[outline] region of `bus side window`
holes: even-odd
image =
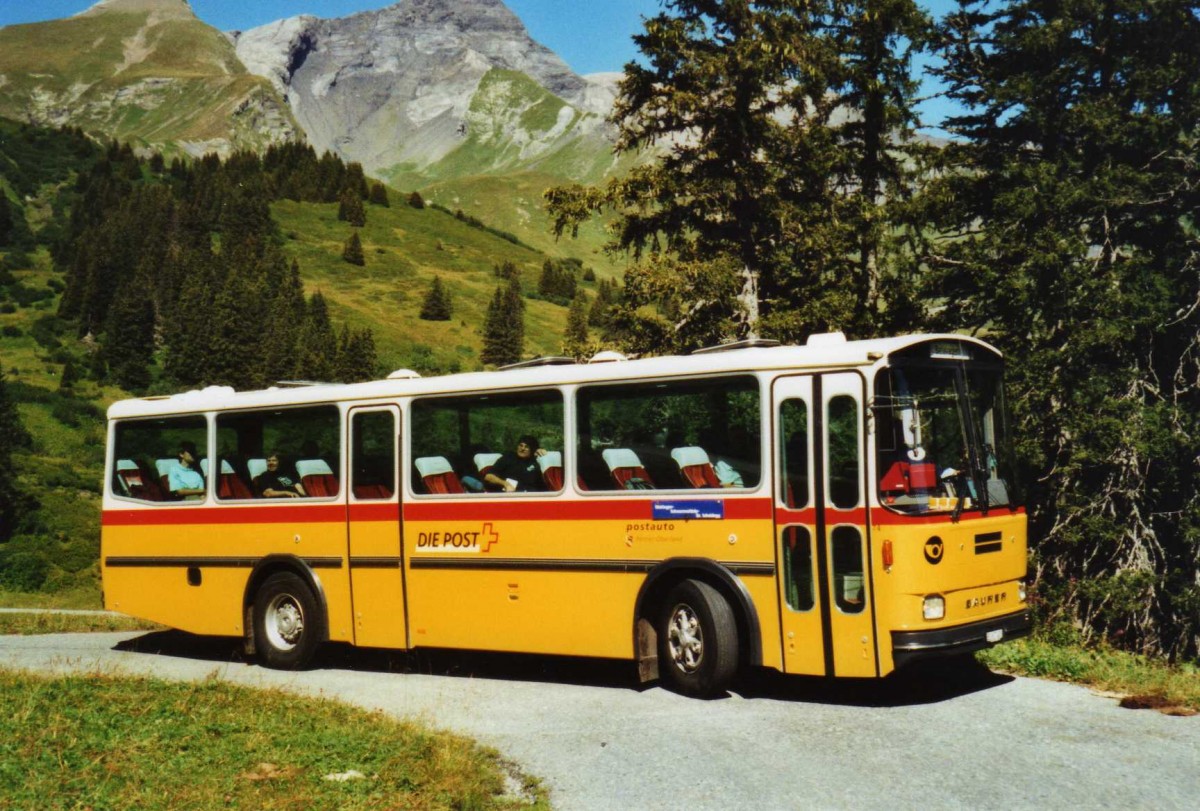
[[[860,497],[859,426],[857,402],[852,396],[838,394],[830,399],[827,406],[828,469],[826,473],[829,503],[838,508],[845,509],[857,507]]]
[[[759,381],[751,376],[728,376],[705,379],[610,385],[594,385],[581,388],[577,395],[578,434],[577,445],[578,488],[591,491],[694,490],[698,487],[755,488],[761,480],[761,421]]]
[[[780,484],[782,491],[779,498],[790,508],[799,509],[808,506],[809,499],[808,407],[805,401],[798,399],[787,399],[780,405],[780,450],[783,473]]]
[[[341,450],[341,419],[337,407],[332,405],[301,407],[220,414],[217,418],[217,456],[229,465],[238,482],[228,481],[218,486],[218,499],[237,500],[249,497],[262,498],[264,489],[276,493],[299,493],[308,498],[333,498],[340,492]],[[293,498],[277,498],[268,501],[287,504]],[[273,458],[277,467],[272,471],[269,467]]]
[[[395,492],[395,443],[397,431],[393,414],[389,411],[355,412],[352,421],[352,491],[356,499],[390,499]]]
[[[555,390],[418,399],[410,408],[409,453],[413,463],[412,489],[415,495],[459,494],[481,496],[507,493],[500,479],[511,479],[516,492],[554,492],[562,489],[561,471],[564,430],[564,411],[562,394]],[[559,464],[542,466],[541,456],[555,454]]]
[[[830,538],[834,598],[837,606],[843,613],[852,614],[861,613],[864,609],[863,554],[861,536],[857,528],[850,526],[839,526],[834,528]]]
[[[810,611],[814,606],[814,574],[811,536],[808,528],[801,526],[790,526],[785,529],[783,553],[784,585],[787,603],[790,608],[796,611]]]
[[[204,500],[204,494],[192,494],[186,500],[170,491],[169,476],[171,468],[180,464],[179,451],[186,446],[193,455],[190,464],[196,489],[206,486],[208,477],[202,464],[208,445],[207,421],[202,415],[188,417],[149,419],[123,422],[117,425],[109,486],[114,496],[155,503],[195,504]]]

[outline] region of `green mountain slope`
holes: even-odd
[[[186,4],[176,0],[110,0],[70,19],[0,28],[0,116],[55,126],[77,126],[92,134],[156,148],[168,155],[180,152],[195,154],[241,147],[256,148],[294,135],[297,131],[288,107],[265,79],[247,74],[224,35],[195,18]]]

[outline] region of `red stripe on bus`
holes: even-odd
[[[659,500],[683,505],[690,499],[588,500],[573,501],[504,502],[497,500],[475,502],[449,501],[404,504],[404,519],[408,521],[491,520],[601,520],[605,519],[649,521],[653,520],[653,504]],[[724,499],[724,519],[770,519],[770,500],[758,498]]]
[[[350,519],[354,521],[377,521],[381,522],[390,521],[394,522],[399,520],[400,512],[398,503],[379,502],[381,503],[359,503],[351,504],[349,509]]]

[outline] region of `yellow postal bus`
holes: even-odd
[[[106,608],[199,634],[238,636],[267,667],[302,668],[324,640],[393,649],[432,647],[617,658],[635,661],[640,676],[697,696],[723,691],[742,668],[762,666],[789,673],[878,678],[923,656],[970,651],[1027,633],[1026,519],[1014,474],[999,352],[980,341],[950,334],[849,342],[838,333],[814,336],[803,346],[732,345],[678,357],[627,360],[609,352],[584,365],[551,358],[499,371],[423,378],[406,371],[369,383],[313,385],[242,392],[221,388],[118,402],[110,408],[101,557]]]

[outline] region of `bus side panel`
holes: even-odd
[[[312,567],[327,603],[330,640],[353,641],[348,568],[346,561],[346,521],[276,521],[269,523],[239,523],[228,520],[229,512],[218,522],[204,523],[204,507],[152,509],[117,513],[125,518],[106,520],[102,532],[102,566],[106,608],[197,634],[243,635],[242,599],[254,564],[270,554],[300,557]],[[283,505],[269,509],[288,510]]]
[[[1027,576],[1026,515],[995,511],[988,517],[966,518],[954,524],[948,517],[935,523],[910,520],[876,509],[873,531],[876,579],[877,626],[882,674],[894,669],[890,640],[892,631],[939,630],[1009,614],[1027,607],[1018,597],[1017,581]],[[945,618],[938,620],[923,619],[923,602],[927,595],[943,595],[946,603]],[[883,566],[881,556],[884,539],[893,542],[894,565],[889,573]]]
[[[445,505],[446,520],[420,520],[407,514],[404,524],[412,645],[620,658],[633,658],[634,606],[647,572],[663,560],[678,557],[706,557],[735,567],[738,562],[773,567],[770,520],[576,520],[548,518],[558,510],[569,511],[578,501],[536,504],[533,510],[547,514],[547,520],[453,520],[454,506]],[[756,605],[762,630],[764,657],[778,667],[779,647],[773,579],[767,574],[741,577]],[[618,515],[627,505],[613,501],[610,510]]]

